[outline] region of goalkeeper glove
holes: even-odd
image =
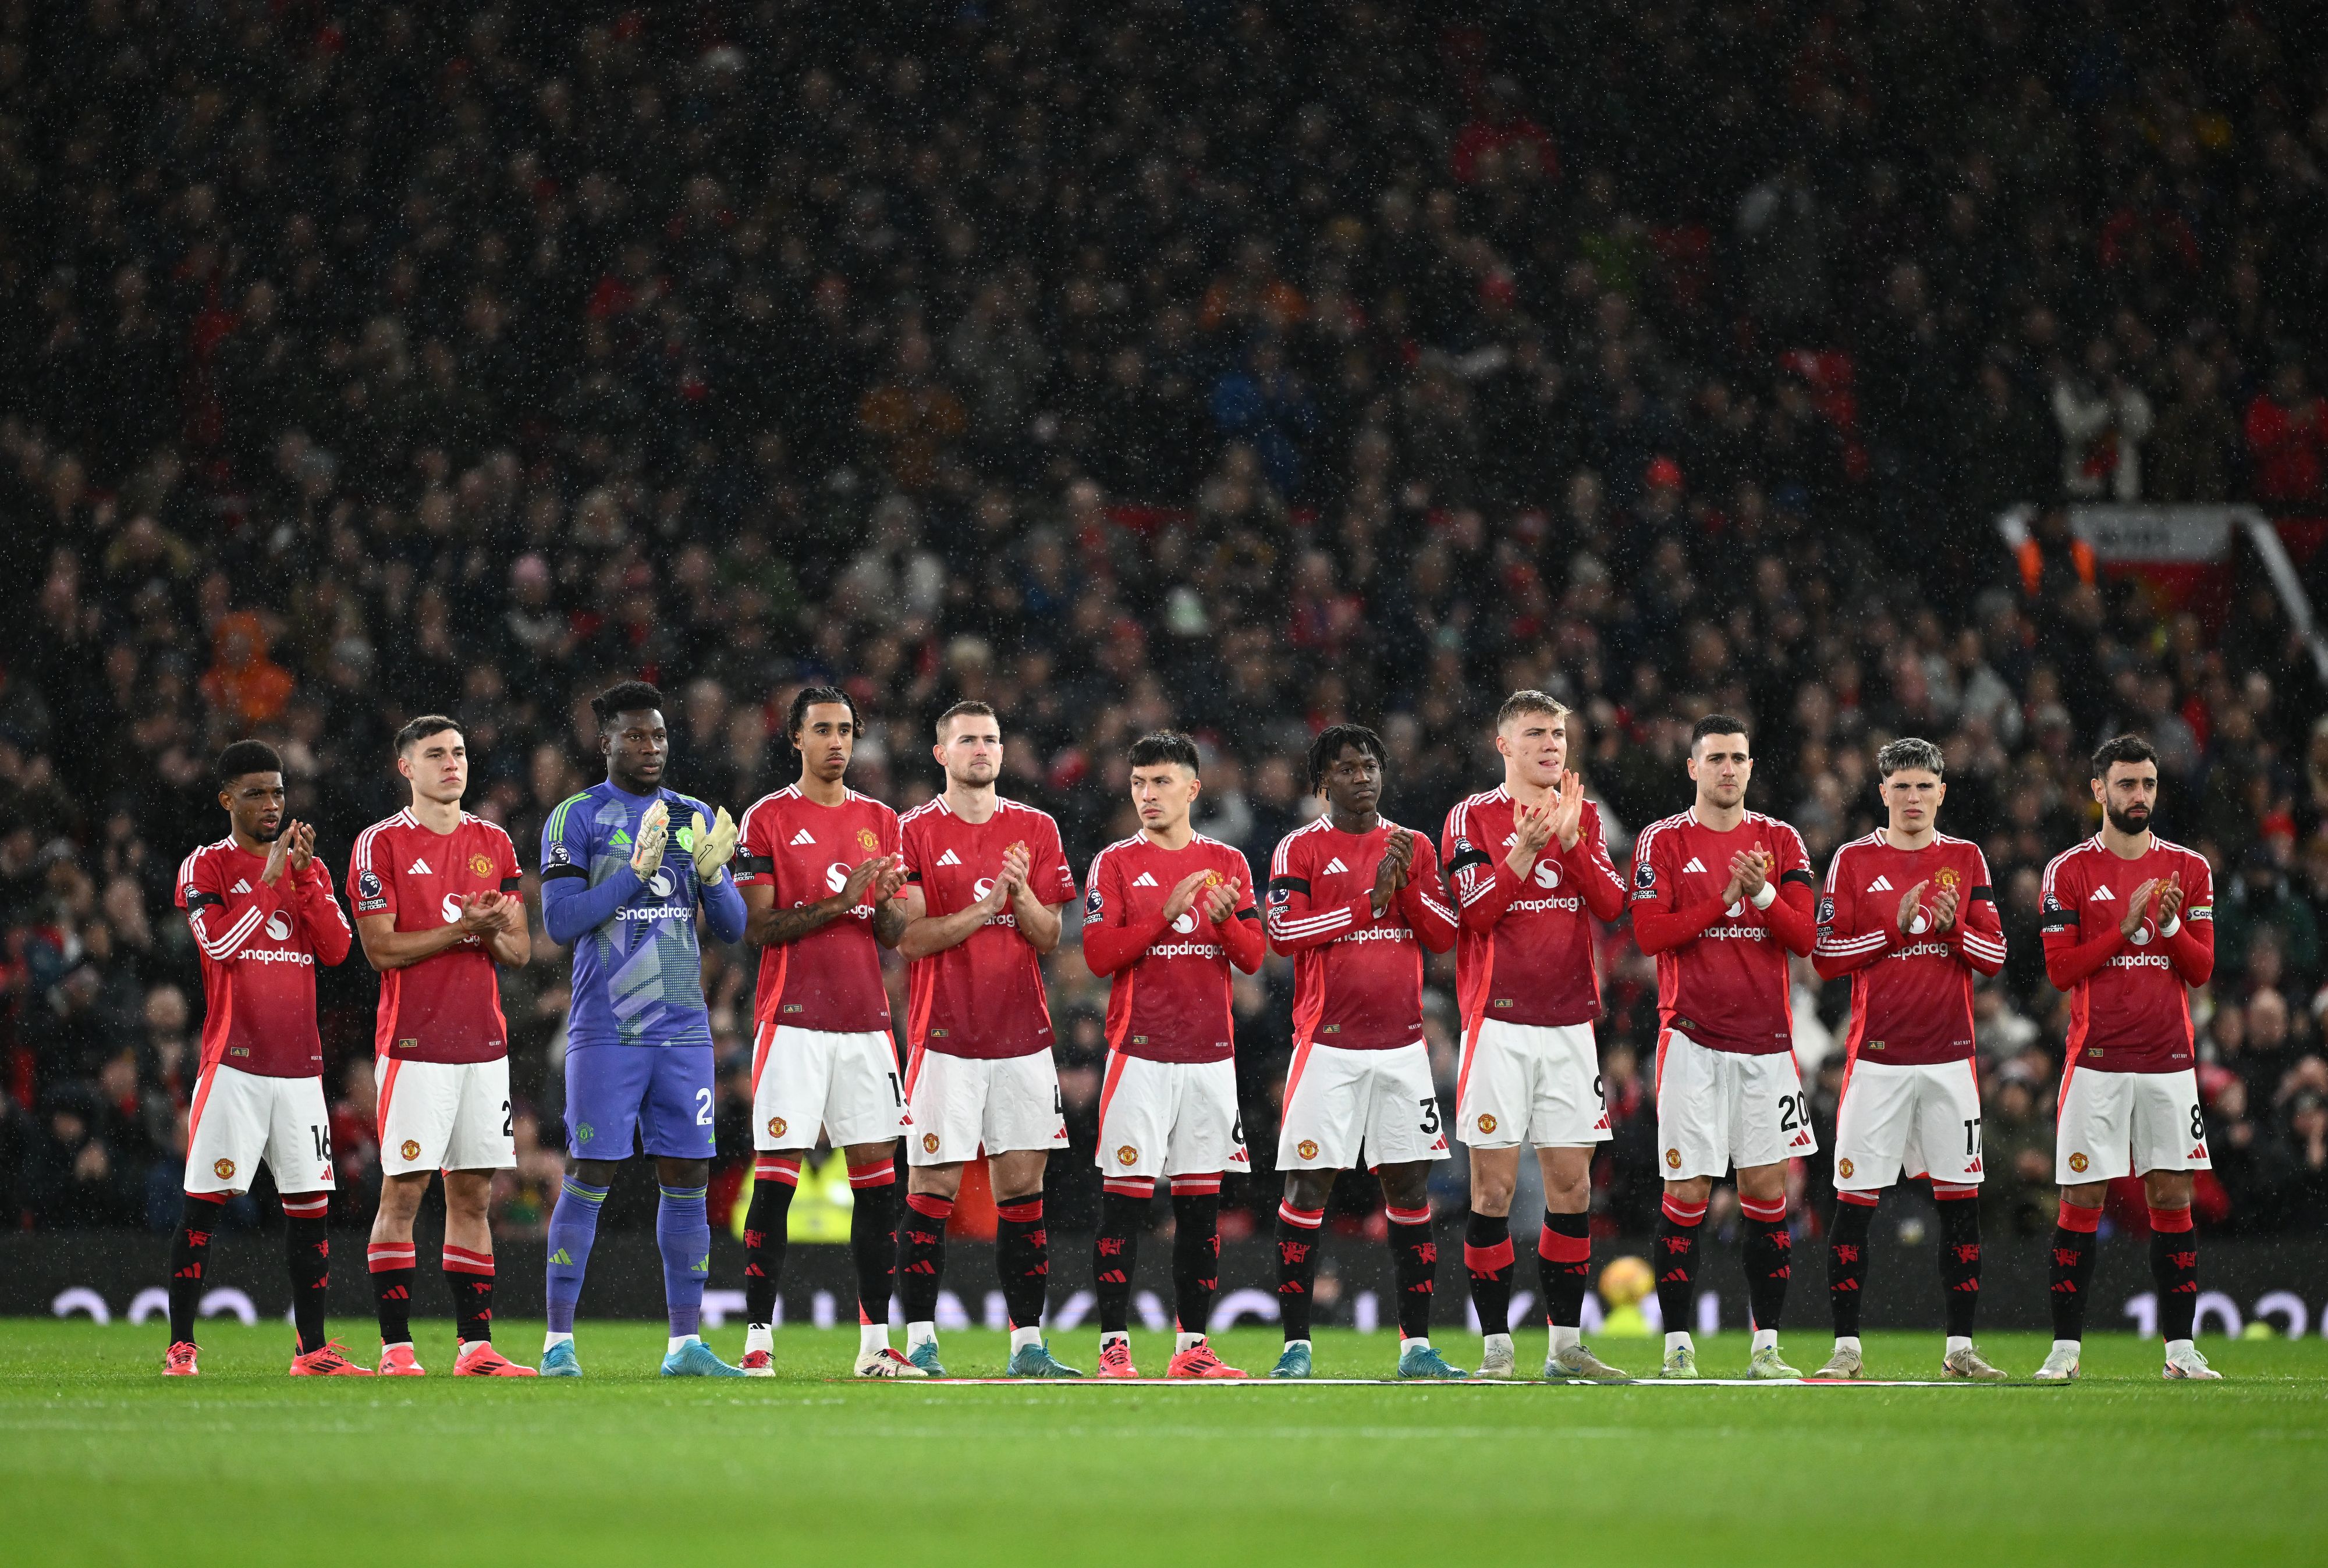
[[[716,821],[709,824],[699,811],[693,817],[693,857],[699,879],[708,881],[730,862],[737,847],[739,828],[725,807],[718,808]]]
[[[668,837],[670,812],[666,802],[659,798],[643,815],[630,863],[634,873],[643,881],[650,879],[662,866]]]

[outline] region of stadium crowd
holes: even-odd
[[[13,568],[0,697],[0,1226],[171,1225],[201,997],[172,872],[221,828],[211,760],[232,738],[272,739],[336,873],[357,831],[403,803],[388,739],[415,712],[455,714],[476,761],[470,807],[508,826],[530,868],[546,810],[596,775],[588,692],[635,674],[673,694],[674,784],[737,810],[793,776],[780,719],[802,683],[844,684],[872,722],[851,781],[905,809],[935,789],[926,719],[963,696],[1005,715],[1011,793],[1056,814],[1077,863],[1127,827],[1125,744],[1172,724],[1207,748],[1199,826],[1261,863],[1306,813],[1298,758],[1315,729],[1347,716],[1380,725],[1393,747],[1386,813],[1434,836],[1450,806],[1499,777],[1488,720],[1507,689],[1540,685],[1577,709],[1582,769],[1619,838],[1684,804],[1686,726],[1716,708],[1755,723],[1754,806],[1798,824],[1816,862],[1876,823],[1872,751],[1904,733],[1942,744],[1951,790],[1940,822],[1988,854],[2012,956],[1979,999],[1990,1205],[2011,1229],[2043,1229],[2064,1006],[2043,976],[2036,892],[2045,861],[2096,826],[2084,760],[2107,733],[2145,733],[2165,761],[2162,827],[2217,867],[2221,960],[2198,1013],[2216,1171],[2200,1188],[2201,1223],[2239,1232],[2328,1225],[2328,720],[2308,654],[2251,562],[2220,602],[2098,574],[2051,513],[2016,561],[1992,527],[2006,503],[2141,498],[2324,509],[2322,353],[2328,253],[2328,38],[2288,6],[1656,1],[1630,7],[1180,3],[672,7],[522,4],[489,7],[0,4],[0,517]],[[1616,1139],[1596,1176],[1602,1227],[1642,1236],[1654,1220],[1654,975],[1620,927],[1605,934],[1602,1041]],[[545,939],[503,983],[518,1080],[530,1106],[497,1222],[535,1230],[557,1189],[563,955]],[[360,960],[321,977],[344,1209],[369,1210],[373,981]],[[1275,962],[1237,989],[1246,1135],[1265,1167],[1289,1045],[1290,972]],[[1071,1129],[1086,1153],[1095,1128],[1104,998],[1069,940],[1048,965]],[[1846,988],[1801,966],[1797,1014],[1829,1147]],[[751,1020],[749,955],[710,947],[705,967],[722,1045],[742,1055]],[[742,1068],[722,1112],[723,1199],[751,1165]],[[1055,1176],[1055,1227],[1090,1222],[1098,1180],[1076,1160]],[[1432,1041],[1452,1094],[1452,960],[1432,970]]]

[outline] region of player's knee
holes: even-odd
[[[1422,1207],[1427,1202],[1427,1171],[1421,1164],[1400,1167],[1384,1167],[1379,1174],[1386,1202],[1398,1208],[1410,1209]]]
[[[1474,1210],[1488,1215],[1501,1215],[1508,1213],[1516,1186],[1516,1173],[1500,1171],[1482,1169],[1475,1157],[1471,1178],[1471,1205]]]
[[[1329,1197],[1334,1171],[1295,1171],[1288,1173],[1284,1192],[1285,1200],[1293,1207],[1306,1212],[1322,1209]]]
[[[1712,1179],[1707,1177],[1695,1177],[1688,1179],[1665,1182],[1666,1195],[1687,1205],[1702,1205],[1708,1202],[1711,1197]]]

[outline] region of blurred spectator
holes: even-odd
[[[2290,357],[2276,367],[2267,390],[2258,392],[2246,410],[2245,435],[2254,471],[2254,488],[2257,498],[2269,501],[2317,504],[2323,495],[2323,458],[2328,455],[2328,418],[2321,397],[2309,389],[2303,362]]]

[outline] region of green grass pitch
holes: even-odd
[[[1456,1563],[1981,1564],[2319,1563],[2328,1554],[2319,1482],[2328,1472],[2328,1340],[2202,1341],[2226,1383],[2163,1384],[2157,1344],[2107,1335],[2088,1342],[2085,1380],[2072,1387],[940,1386],[831,1381],[854,1353],[853,1331],[781,1330],[778,1380],[664,1381],[654,1375],[662,1337],[653,1325],[582,1323],[578,1382],[453,1380],[448,1322],[417,1325],[427,1379],[288,1381],[286,1328],[206,1323],[200,1380],[162,1379],[163,1328],[0,1320],[0,1554],[12,1563],[306,1564],[842,1563],[1118,1564]],[[1395,1355],[1393,1336],[1320,1333],[1319,1377],[1382,1376]],[[1935,1377],[1938,1336],[1877,1335],[1868,1339],[1870,1377]],[[970,1376],[1000,1368],[1001,1335],[957,1331],[943,1342],[950,1370]],[[1274,1332],[1242,1330],[1216,1341],[1228,1360],[1261,1372],[1274,1359]],[[2042,1358],[2040,1337],[1995,1334],[1982,1347],[2016,1376]],[[1746,1339],[1733,1332],[1700,1341],[1708,1377],[1742,1372]],[[1605,1339],[1598,1349],[1637,1371],[1654,1364],[1652,1342]],[[1815,1366],[1826,1337],[1802,1329],[1786,1341],[1798,1365]],[[1088,1370],[1096,1337],[1079,1330],[1053,1348]],[[538,1330],[510,1321],[501,1342],[521,1356],[538,1349]],[[1159,1372],[1169,1341],[1140,1333],[1134,1354]],[[342,1324],[360,1358],[375,1349],[369,1325]],[[1444,1342],[1458,1362],[1476,1365],[1477,1339]],[[1519,1336],[1524,1366],[1543,1354],[1542,1330]],[[740,1353],[740,1330],[711,1336],[723,1356]]]

